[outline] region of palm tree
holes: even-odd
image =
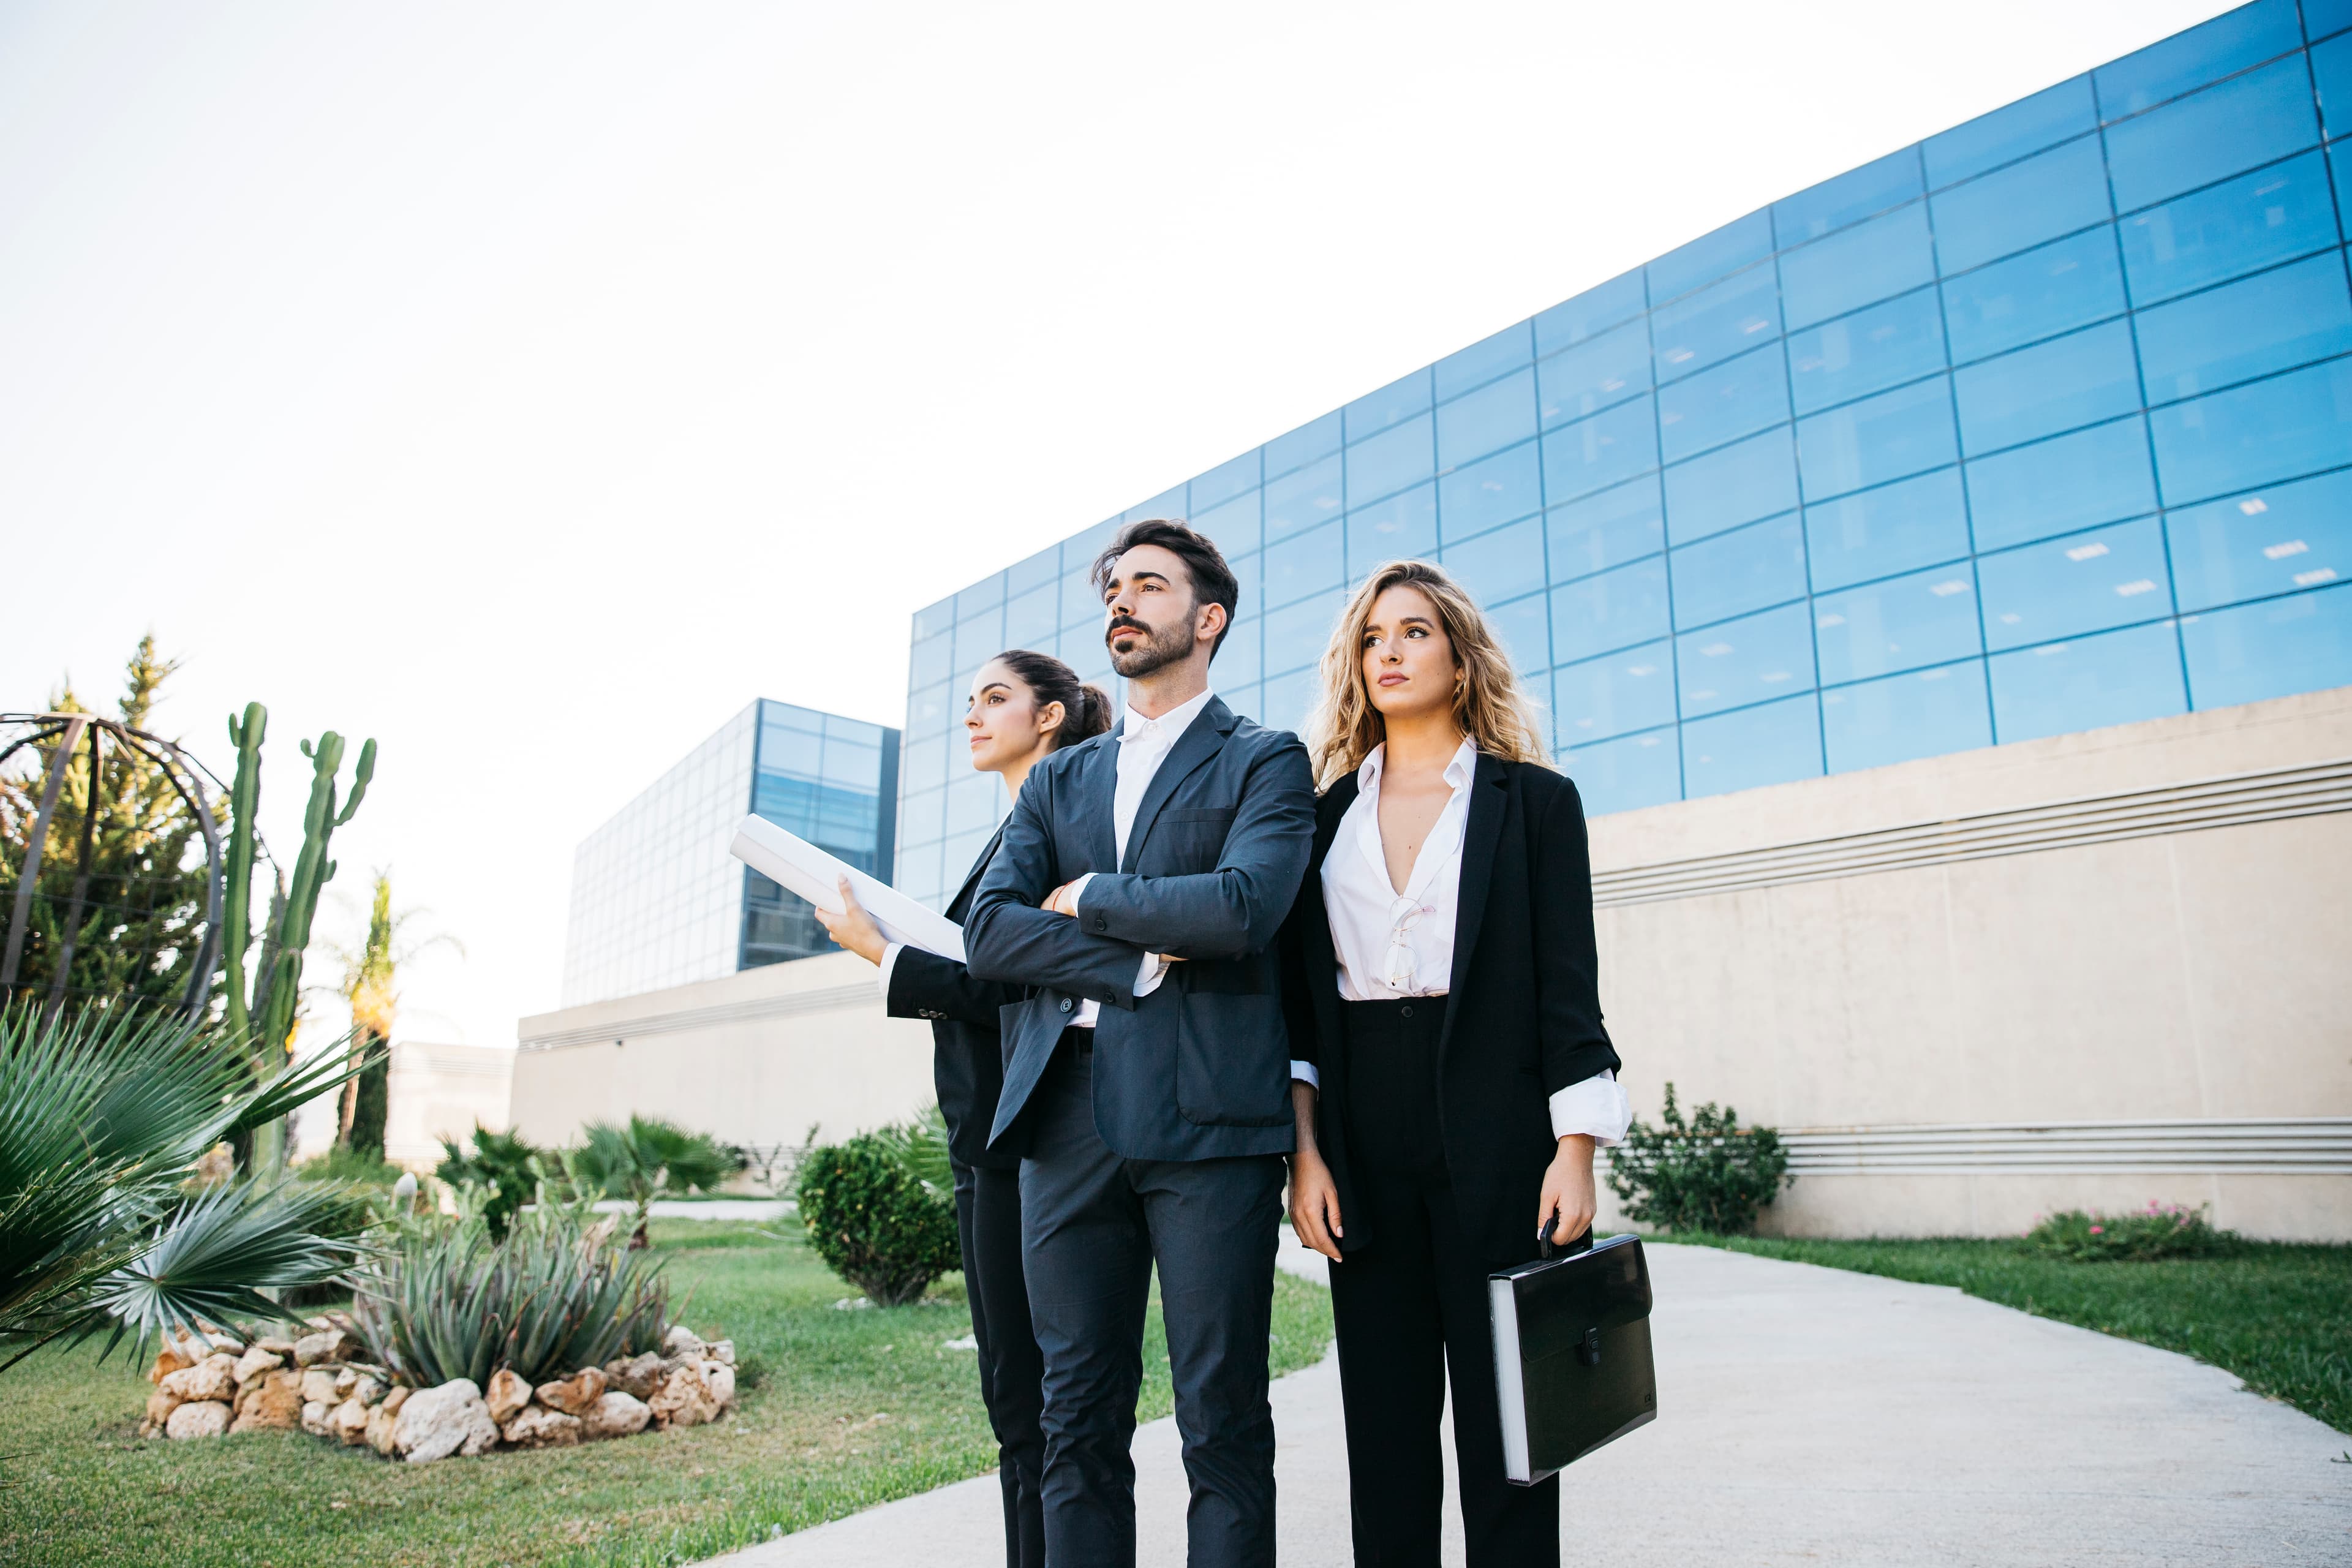
[[[404,929],[426,910],[416,909],[393,911],[390,872],[379,868],[374,875],[371,910],[364,938],[358,951],[335,950],[344,967],[338,991],[349,1005],[352,1026],[348,1050],[353,1061],[380,1047],[373,1061],[345,1083],[339,1109],[337,1144],[383,1159],[388,1098],[389,1045],[401,1002],[396,982],[400,969],[436,945],[446,944],[464,955],[463,944],[442,933],[412,943],[401,941]]]
[[[633,1115],[625,1127],[605,1122],[590,1123],[584,1130],[585,1145],[567,1161],[573,1180],[634,1204],[632,1250],[648,1246],[649,1205],[657,1193],[713,1189],[741,1166],[736,1153],[707,1134],[690,1133],[670,1122]]]

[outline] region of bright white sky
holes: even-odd
[[[786,5],[0,3],[0,708],[38,707],[62,675],[110,701],[121,662],[144,629],[186,663],[159,722],[226,773],[226,713],[256,698],[272,710],[267,821],[290,860],[308,772],[295,742],[331,726],[382,742],[377,785],[342,836],[324,930],[349,934],[374,865],[468,949],[412,971],[404,1035],[496,1044],[557,1001],[572,847],[755,695],[899,723],[909,613],[981,575],[1365,391],[1779,196],[2221,12],[2214,0],[1611,4]]]

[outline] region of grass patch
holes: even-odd
[[[2256,1391],[2289,1403],[2340,1432],[2352,1432],[2352,1247],[2239,1241],[2223,1256],[2142,1261],[2077,1261],[2032,1253],[2013,1239],[1822,1240],[1678,1235],[1666,1238],[1943,1286],[2021,1310],[2192,1356],[2236,1374]]]
[[[141,1442],[134,1430],[149,1385],[121,1356],[99,1365],[94,1349],[38,1354],[0,1377],[0,1563],[14,1568],[91,1568],[168,1562],[192,1568],[493,1564],[602,1568],[686,1563],[991,1470],[995,1458],[970,1352],[942,1348],[971,1331],[960,1275],[947,1277],[922,1302],[893,1310],[835,1310],[833,1303],[854,1294],[817,1261],[792,1219],[760,1223],[654,1221],[685,1321],[733,1338],[748,1387],[741,1410],[719,1425],[562,1450],[509,1453],[412,1468],[295,1434],[257,1434],[198,1443]],[[1277,1376],[1319,1361],[1331,1334],[1328,1292],[1277,1273],[1272,1363]],[[1149,1322],[1140,1419],[1157,1419],[1172,1406],[1157,1302]]]

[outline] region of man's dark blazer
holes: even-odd
[[[1260,727],[1213,697],[1171,748],[1138,807],[1123,863],[1116,857],[1114,811],[1119,740],[1115,730],[1055,753],[1035,765],[1023,786],[965,924],[969,967],[975,976],[1040,989],[1003,1012],[1006,1070],[992,1135],[1001,1141],[1019,1120],[1080,999],[1101,1002],[1092,1075],[1097,1131],[1124,1158],[1188,1161],[1287,1152],[1293,1144],[1286,1037],[1274,942],[1304,875],[1314,829],[1314,798],[1306,752],[1295,735]],[[1093,872],[1076,919],[1037,908],[1056,887]],[[1131,994],[1147,951],[1178,957],[1158,988],[1141,999]]]
[[[1551,1093],[1620,1065],[1601,1015],[1586,826],[1578,793],[1568,778],[1541,765],[1502,762],[1482,753],[1476,759],[1465,827],[1447,1010],[1439,1043],[1439,1113],[1449,1174],[1465,1232],[1493,1264],[1506,1266],[1535,1256],[1536,1209],[1543,1174],[1556,1150],[1547,1106]],[[1337,1185],[1344,1228],[1342,1253],[1378,1244],[1364,1208],[1356,1203],[1345,1112],[1349,1068],[1336,958],[1323,898],[1321,869],[1359,784],[1350,773],[1319,798],[1312,861],[1281,941],[1292,1051],[1318,1068],[1318,1142]]]
[[[933,1024],[935,1090],[949,1130],[950,1153],[969,1166],[1017,1169],[1020,1151],[1010,1143],[992,1151],[988,1146],[1003,1075],[999,1009],[1023,999],[1022,986],[975,978],[964,964],[910,945],[902,948],[891,971],[886,1005],[887,1016],[929,1019]],[[981,853],[944,913],[961,925],[967,916],[981,879],[1002,840],[1002,827]]]

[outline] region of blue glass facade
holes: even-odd
[[[1560,760],[1597,814],[2352,682],[2352,299],[2343,250],[2352,115],[2352,5],[2263,0],[1769,205],[1216,467],[916,616],[899,829],[902,887],[935,900],[958,881],[1002,808],[1001,786],[958,766],[952,737],[972,669],[1007,645],[1054,650],[1095,679],[1108,676],[1085,566],[1122,521],[1182,516],[1220,542],[1242,578],[1242,613],[1213,678],[1234,707],[1283,727],[1303,721],[1316,658],[1349,582],[1400,554],[1439,559],[1481,597],[1551,715]]]
[[[896,797],[898,731],[859,721],[766,700],[760,703],[751,778],[751,812],[822,847],[853,867],[887,882],[894,875],[895,814],[886,806]],[[835,946],[805,900],[746,868],[739,969],[834,952]]]

